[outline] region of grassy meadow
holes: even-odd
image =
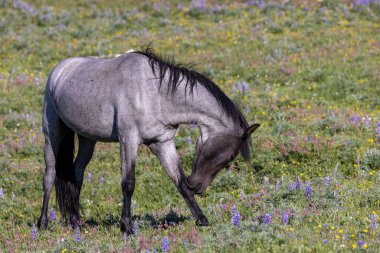
[[[177,1],[172,0],[106,1],[0,0],[0,252],[334,252],[380,252],[380,1],[311,1],[294,0],[288,1],[225,1],[209,0]],[[155,156],[144,146],[140,146],[136,168],[136,188],[133,200],[134,235],[126,238],[119,229],[122,196],[121,192],[119,146],[112,143],[97,143],[95,154],[86,171],[80,200],[82,225],[80,230],[75,230],[61,222],[53,191],[50,203],[50,219],[47,231],[35,230],[42,202],[42,181],[44,170],[43,148],[44,142],[41,125],[44,88],[50,70],[62,59],[74,56],[112,57],[132,49],[139,49],[150,42],[159,54],[173,57],[179,62],[196,64],[194,68],[210,77],[241,109],[250,123],[257,122],[262,125],[252,136],[253,160],[247,165],[240,156],[218,175],[209,188],[197,200],[212,226],[197,227],[184,201]],[[176,137],[176,144],[186,172],[190,173],[198,130],[189,125],[181,125]]]

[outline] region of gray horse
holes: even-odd
[[[47,81],[43,114],[43,129],[45,137],[45,145],[44,149],[46,168],[43,184],[44,192],[43,204],[38,226],[45,230],[47,226],[47,211],[50,194],[54,183],[56,188],[57,200],[62,217],[74,226],[79,224],[79,198],[85,169],[92,157],[96,141],[120,142],[121,170],[121,184],[123,196],[123,203],[121,219],[121,230],[132,234],[132,227],[130,207],[135,185],[135,163],[138,146],[145,143],[159,159],[188,205],[197,225],[204,226],[209,224],[193,196],[203,192],[221,169],[237,156],[239,150],[246,161],[250,158],[250,135],[258,128],[259,124],[249,126],[243,115],[231,100],[209,79],[204,75],[169,59],[165,59],[155,54],[151,48],[140,50],[109,59],[80,57],[65,59],[54,68]],[[195,124],[202,130],[196,144],[196,154],[190,176],[186,177],[181,166],[173,139],[179,124]],[[78,152],[74,162],[74,136],[76,132],[79,142]]]

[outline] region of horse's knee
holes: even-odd
[[[130,179],[122,180],[121,185],[123,193],[128,194],[126,195],[130,195],[133,194],[135,187],[135,179],[133,178],[134,179]]]

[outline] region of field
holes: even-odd
[[[380,252],[380,1],[221,1],[213,0],[173,1],[104,1],[0,0],[0,242],[0,252],[284,252]],[[140,146],[136,168],[136,189],[133,199],[134,236],[126,237],[119,229],[122,196],[121,192],[119,148],[117,144],[98,143],[93,159],[88,166],[80,200],[82,221],[81,229],[75,230],[61,222],[53,191],[50,206],[50,221],[47,231],[35,230],[43,197],[42,184],[44,169],[43,149],[44,139],[41,129],[42,107],[45,84],[50,71],[60,60],[73,56],[89,56],[112,57],[132,49],[139,49],[150,42],[159,54],[173,57],[179,62],[196,64],[194,68],[210,77],[240,108],[250,123],[257,122],[262,125],[252,136],[253,158],[246,164],[240,156],[218,175],[211,185],[197,200],[212,225],[208,227],[197,227],[184,201],[155,156],[144,146]],[[176,136],[176,142],[186,173],[190,173],[198,130],[189,125],[181,125]]]

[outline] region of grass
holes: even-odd
[[[132,1],[94,1],[90,2],[37,0],[32,2],[0,0],[0,147],[0,252],[98,252],[162,251],[162,241],[167,238],[170,252],[314,252],[379,252],[380,178],[380,8],[376,3],[355,5],[350,1],[291,1],[285,4],[274,1],[264,5],[250,5],[250,1],[205,1],[180,2],[172,1],[143,1],[137,4]],[[157,159],[144,147],[140,147],[137,164],[133,214],[138,226],[138,234],[125,239],[118,226],[121,209],[119,145],[98,143],[94,157],[86,171],[92,177],[85,180],[81,197],[81,213],[84,224],[79,232],[80,242],[74,240],[75,231],[61,223],[54,196],[49,204],[57,213],[57,219],[50,222],[47,231],[37,231],[36,240],[31,240],[31,231],[39,215],[42,198],[42,180],[44,169],[41,115],[44,87],[49,72],[59,61],[67,57],[85,55],[109,57],[132,48],[137,49],[151,41],[159,53],[175,57],[178,61],[195,63],[198,70],[210,76],[239,106],[250,122],[257,121],[263,125],[253,135],[253,161],[247,165],[240,157],[220,173],[204,194],[196,198],[212,225],[205,228],[196,227],[187,207]],[[194,144],[187,144],[189,137],[195,142],[198,130],[185,125],[180,127],[176,142],[185,170],[189,174],[194,152]],[[306,181],[311,185],[311,196],[306,194]],[[247,92],[241,91],[242,81],[248,84]],[[290,219],[284,223],[282,216],[286,213]],[[296,189],[297,179],[301,186]]]

